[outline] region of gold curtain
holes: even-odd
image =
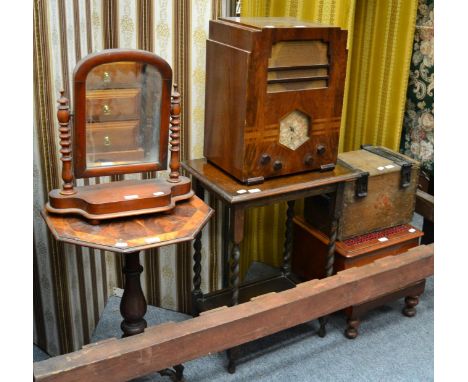
[[[399,148],[413,39],[418,0],[242,0],[241,14],[248,17],[261,16],[271,17],[288,16],[304,20],[340,26],[348,31],[348,62],[340,137],[339,152],[356,150],[364,143],[385,146],[395,150]],[[275,206],[253,209],[247,212],[246,233],[242,249],[243,253],[250,255],[242,257],[241,274],[243,274],[251,261],[262,261],[278,266],[281,262],[284,237],[285,203]]]

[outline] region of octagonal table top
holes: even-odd
[[[174,209],[166,212],[104,221],[97,225],[92,225],[83,218],[71,215],[64,215],[52,214],[43,209],[41,213],[53,235],[57,240],[73,244],[120,253],[127,253],[193,240],[198,233],[208,221],[214,210],[195,195],[189,200],[177,203]]]

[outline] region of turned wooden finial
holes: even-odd
[[[62,173],[63,185],[60,194],[69,195],[76,193],[73,187],[73,179],[71,163],[72,158],[71,153],[71,134],[69,124],[70,119],[69,100],[64,95],[64,91],[63,88],[60,92],[60,97],[58,100],[59,105],[58,107],[57,116],[59,124],[59,134],[61,150],[60,149],[62,165]]]
[[[177,84],[174,84],[173,88],[174,87],[171,99],[171,109],[170,132],[171,130],[170,139],[171,137],[170,143],[171,147],[170,148],[171,153],[170,164],[169,166],[171,170],[168,181],[176,183],[176,182],[180,182],[179,176],[180,158],[180,95]]]

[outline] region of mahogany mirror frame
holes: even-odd
[[[150,52],[132,49],[107,49],[107,50],[90,54],[77,63],[74,72],[74,106],[73,137],[72,141],[74,174],[75,178],[83,178],[142,172],[163,170],[167,169],[168,145],[171,102],[172,69],[166,61]],[[161,76],[161,102],[159,132],[159,155],[158,162],[133,164],[88,168],[86,159],[87,155],[86,150],[86,80],[90,71],[99,65],[123,61],[136,62],[153,66],[158,70]]]

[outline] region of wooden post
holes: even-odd
[[[343,208],[344,198],[344,182],[342,182],[337,184],[337,188],[334,195],[330,213],[331,215],[331,225],[329,241],[327,249],[326,272],[326,277],[330,277],[333,273],[334,268],[335,252],[338,228],[339,220],[341,216]],[[318,335],[323,338],[326,334],[326,325],[328,321],[328,317],[324,316],[319,318],[320,327],[318,331]]]
[[[140,264],[139,259],[139,252],[125,253],[125,265],[123,270],[125,275],[125,281],[124,292],[121,300],[120,309],[123,320],[121,324],[121,328],[123,332],[123,337],[131,336],[137,334],[142,333],[147,326],[147,321],[143,318],[147,310],[147,304],[141,287],[140,278],[143,268]]]
[[[232,206],[230,215],[231,221],[230,223],[232,239],[231,261],[230,268],[230,285],[232,289],[232,293],[231,306],[236,306],[239,302],[239,288],[240,282],[239,275],[240,245],[244,236],[244,229],[245,211],[243,207],[236,206]],[[240,353],[240,347],[234,347],[227,350],[228,365],[227,369],[229,373],[234,374],[236,370],[236,361],[239,357]]]
[[[64,92],[63,88],[60,92],[60,97],[58,100],[59,104],[57,114],[58,121],[60,126],[59,129],[61,161],[63,162],[62,167],[62,173],[63,185],[60,194],[67,195],[71,195],[77,193],[73,186],[72,162],[71,164],[72,157],[71,154],[71,134],[69,124],[70,119],[69,104],[69,100],[64,96]]]
[[[202,244],[201,240],[202,236],[202,230],[200,230],[195,239],[193,246],[194,250],[193,261],[193,270],[194,274],[193,278],[192,305],[191,309],[192,313],[192,316],[198,316],[200,312],[199,310],[198,301],[203,299],[203,294],[201,288],[201,252]],[[199,181],[194,178],[192,181],[192,184],[196,194],[201,200],[204,200],[204,189]]]
[[[170,168],[171,170],[168,181],[175,183],[180,182],[179,176],[180,158],[180,95],[177,84],[174,84],[174,89],[171,100],[171,115],[170,128],[171,132],[170,137],[171,138],[170,143],[171,147],[170,148],[171,153],[170,164]]]
[[[293,223],[294,212],[295,200],[291,200],[287,202],[287,217],[285,225],[286,229],[285,230],[285,239],[283,255],[283,260],[282,271],[285,276],[289,276],[291,272],[291,258],[293,246],[293,226],[292,221]]]

